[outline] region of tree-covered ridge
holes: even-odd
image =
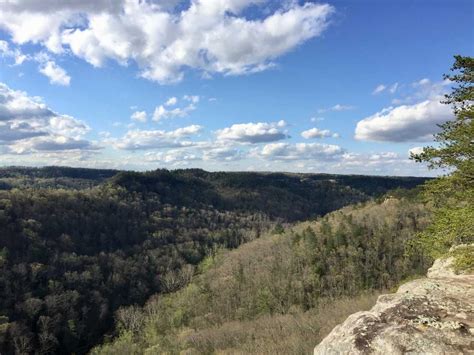
[[[0,167],[0,190],[5,190],[15,188],[55,188],[78,189],[90,188],[100,184],[118,173],[118,170],[104,169],[98,169],[78,168],[51,166],[41,168],[21,167]]]
[[[82,353],[98,342],[103,334],[111,328],[114,312],[119,306],[145,302],[152,294],[179,288],[184,280],[172,278],[173,274],[184,268],[191,269],[217,246],[232,248],[255,238],[269,226],[268,218],[260,214],[242,214],[211,209],[193,209],[162,204],[156,196],[149,195],[146,200],[135,194],[116,188],[104,188],[84,192],[59,190],[17,190],[0,192],[0,293],[0,311],[3,321],[10,324],[0,335],[1,353],[57,352],[68,353],[73,352]]]
[[[375,196],[381,195],[392,189],[400,188],[411,189],[425,182],[428,178],[412,177],[396,177],[320,174],[232,172],[208,172],[199,169],[172,170],[158,170],[144,173],[128,172],[123,172],[110,179],[113,183],[132,191],[144,194],[152,192],[158,194],[163,202],[187,206],[191,205],[196,206],[204,205],[223,210],[257,212],[261,211],[271,217],[291,221],[303,220],[326,214],[349,204],[364,201]]]
[[[368,177],[370,194],[355,187],[364,177],[353,177],[317,175],[244,173],[210,173],[200,170],[157,171],[145,173],[121,172],[63,168],[33,169],[2,169],[2,177],[23,182],[0,192],[0,353],[83,353],[98,343],[113,324],[114,313],[119,307],[134,304],[143,304],[151,295],[178,290],[188,282],[198,264],[217,248],[235,248],[244,243],[255,239],[278,223],[282,223],[321,215],[351,203],[367,200],[374,194],[392,187],[411,187],[425,179]],[[33,178],[31,187],[21,179]]]
[[[199,266],[199,273],[187,287],[175,293],[152,298],[144,308],[130,307],[119,310],[115,319],[120,336],[111,343],[95,348],[94,354],[193,353],[309,353],[314,346],[332,327],[351,313],[370,306],[375,300],[372,295],[395,286],[403,279],[424,272],[430,261],[422,255],[406,256],[405,247],[429,222],[429,212],[422,204],[404,199],[392,198],[378,203],[372,202],[334,212],[316,221],[300,223],[281,233],[271,233],[231,251],[221,250],[205,259]]]

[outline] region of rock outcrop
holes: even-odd
[[[474,354],[474,274],[456,275],[451,269],[452,259],[440,259],[435,262],[425,278],[415,280],[402,285],[395,294],[380,295],[375,306],[369,311],[356,313],[348,317],[345,322],[335,327],[332,331],[314,350],[314,355],[344,354]]]

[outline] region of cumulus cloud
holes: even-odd
[[[143,123],[147,121],[147,113],[144,111],[136,111],[131,115],[131,119],[134,121],[138,122],[142,122]]]
[[[59,115],[51,118],[49,122],[49,130],[53,133],[55,133],[61,136],[68,136],[74,138],[79,138],[83,136],[90,131],[90,127],[85,123],[70,116],[66,115]]]
[[[67,74],[66,70],[58,65],[47,53],[43,52],[38,53],[32,56],[24,54],[19,48],[11,49],[7,41],[0,40],[0,57],[13,58],[15,66],[20,65],[26,61],[31,61],[39,63],[38,69],[41,74],[49,78],[50,83],[55,85],[68,86],[70,85],[71,77]]]
[[[233,161],[242,159],[245,155],[240,149],[233,147],[219,147],[217,148],[212,148],[208,150],[204,151],[203,160],[226,161]]]
[[[201,158],[197,155],[191,152],[188,152],[184,150],[171,149],[164,152],[149,152],[145,153],[145,160],[149,162],[177,163],[200,160]]]
[[[172,109],[168,109],[167,107],[176,105],[178,102],[178,98],[174,97],[169,98],[165,103],[160,105],[155,108],[152,119],[157,122],[168,118],[187,117],[189,113],[193,111],[197,108],[196,105],[199,101],[200,97],[198,96],[190,96],[186,95],[182,98],[189,103],[182,107],[177,107]]]
[[[40,120],[56,115],[53,111],[46,106],[39,98],[29,96],[25,93],[21,91],[17,91],[10,89],[5,83],[0,83],[0,121],[27,120],[35,119]]]
[[[153,121],[157,122],[163,119],[181,117],[186,117],[191,111],[195,110],[195,106],[194,105],[190,105],[183,108],[177,108],[170,110],[166,109],[164,105],[160,105],[155,108],[153,115]]]
[[[311,128],[311,129],[301,132],[301,136],[306,139],[323,138],[334,137],[332,138],[337,138],[340,136],[336,133],[332,133],[330,130],[324,129],[326,130],[321,130],[317,128]]]
[[[50,135],[48,136],[37,137],[27,140],[19,140],[8,146],[8,152],[16,154],[30,154],[34,152],[43,152],[66,151],[70,150],[93,151],[101,149],[98,145],[94,144],[87,140],[83,139],[57,135]]]
[[[112,138],[106,141],[112,143],[116,148],[124,150],[140,150],[164,148],[170,148],[189,147],[195,145],[192,141],[186,140],[180,140],[189,137],[198,133],[202,130],[202,126],[196,125],[190,125],[190,126],[179,128],[173,131],[155,130],[141,130],[137,129],[128,131],[122,138],[118,139]]]
[[[261,71],[273,66],[276,58],[292,50],[309,39],[319,36],[327,28],[334,8],[327,4],[306,3],[300,4],[295,0],[273,6],[274,11],[267,13],[260,8],[260,16],[249,19],[243,14],[250,6],[266,5],[271,0],[231,0],[217,1],[195,0],[189,2],[184,9],[175,10],[169,2],[128,0],[116,1],[62,1],[52,0],[40,1],[25,0],[4,2],[0,14],[0,27],[11,35],[11,40],[17,44],[33,43],[41,45],[51,53],[58,54],[67,51],[97,67],[102,66],[108,60],[113,60],[124,66],[134,61],[139,67],[141,76],[162,83],[176,82],[182,79],[186,68],[198,69],[205,74],[220,73],[227,75],[237,75]]]
[[[12,58],[14,61],[14,65],[21,65],[24,61],[28,59],[28,56],[27,56],[21,52],[18,48],[12,49],[10,48],[9,43],[3,40],[0,40],[0,56],[3,57],[8,58]]]
[[[69,86],[70,84],[71,78],[64,69],[59,66],[54,62],[50,60],[44,63],[40,64],[39,71],[44,75],[49,78],[51,84],[55,84],[63,86]]]
[[[47,133],[36,129],[27,122],[16,122],[0,122],[0,146],[8,144],[17,141],[21,140],[40,136],[47,135]]]
[[[229,127],[216,131],[217,140],[228,141],[232,141],[244,143],[253,143],[251,144],[278,141],[289,137],[283,129],[286,125],[286,121],[280,120],[279,122],[269,123],[262,122],[256,123],[251,123],[235,124]]]
[[[91,130],[84,122],[67,115],[61,115],[48,108],[40,98],[29,96],[24,92],[11,89],[6,85],[0,82],[0,147],[4,153],[17,154],[31,154],[37,152],[68,151],[73,150],[94,151],[100,148],[94,143],[83,138]]]
[[[380,173],[384,172],[389,173],[393,173],[397,171],[408,171],[413,168],[414,163],[409,160],[406,156],[402,157],[397,153],[392,152],[366,153],[346,152],[340,157],[339,161],[332,167],[336,170],[342,169],[342,171],[357,171],[370,173]]]
[[[280,142],[278,143],[271,143],[266,145],[260,150],[254,150],[253,154],[258,157],[271,160],[309,160],[326,161],[333,160],[342,155],[345,151],[340,146],[334,145],[315,143],[299,143],[293,144]]]
[[[440,131],[438,125],[453,118],[453,115],[450,107],[440,103],[440,97],[430,99],[411,105],[404,105],[396,107],[390,107],[383,110],[358,122],[355,131],[355,138],[360,140],[398,142],[417,141],[427,141],[432,140],[434,134]]]
[[[176,97],[170,97],[165,103],[164,105],[167,106],[171,106],[176,105],[178,101]]]

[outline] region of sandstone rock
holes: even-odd
[[[436,260],[427,277],[409,282],[401,286],[396,293],[380,296],[375,306],[369,311],[356,313],[347,318],[345,322],[337,326],[333,330],[314,350],[314,354],[444,354],[474,354],[474,275],[455,275],[450,266],[452,259]]]

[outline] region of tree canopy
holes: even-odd
[[[443,78],[455,84],[451,92],[445,96],[444,104],[452,105],[454,115],[454,119],[446,122],[440,126],[441,130],[434,138],[437,145],[424,148],[420,154],[411,156],[418,162],[426,162],[431,169],[442,168],[447,169],[447,174],[435,180],[428,182],[425,186],[425,197],[434,203],[436,209],[433,222],[429,228],[421,235],[420,242],[435,256],[441,255],[454,245],[474,242],[474,97],[474,58],[456,55],[451,74],[446,74]]]

